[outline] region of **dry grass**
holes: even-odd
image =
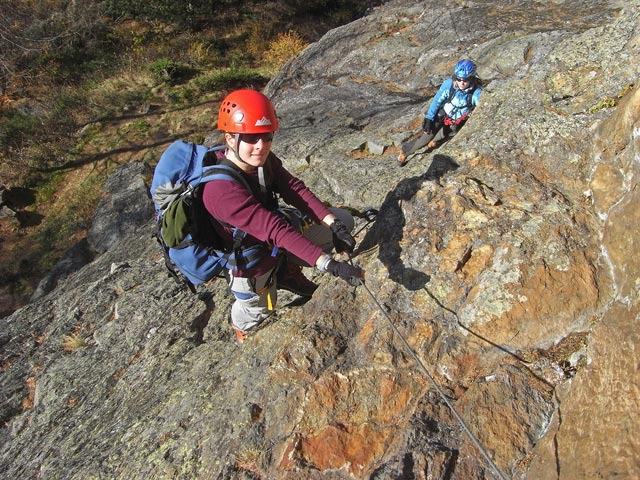
[[[72,352],[87,346],[87,342],[83,337],[76,333],[71,334],[64,337],[62,342],[63,350],[67,352]]]
[[[36,376],[32,376],[27,379],[26,383],[28,392],[27,396],[22,402],[22,406],[23,412],[33,407],[35,397],[36,381]]]

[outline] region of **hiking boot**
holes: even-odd
[[[233,325],[231,325],[235,335],[235,342],[237,346],[241,346],[245,340],[247,336],[247,334]]]
[[[431,149],[434,149],[438,147],[439,146],[439,142],[435,141],[436,140],[432,140],[428,143],[427,147]]]
[[[401,152],[399,155],[397,160],[398,166],[402,167],[406,165],[408,161],[406,156],[405,154]]]
[[[305,297],[311,297],[318,287],[317,285],[306,278],[302,272],[302,267],[291,263],[287,263],[279,268],[277,276],[277,288],[286,290],[298,295]]]

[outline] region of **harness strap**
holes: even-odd
[[[267,193],[267,189],[265,177],[264,169],[261,165],[259,168],[258,166],[258,177],[261,191],[263,194]]]
[[[472,97],[475,91],[478,87],[474,81],[474,85],[469,92],[464,92],[466,96],[466,107],[471,111],[475,109],[475,107],[472,103]],[[462,109],[464,107],[458,107],[453,105],[452,101],[455,95],[455,84],[456,83],[452,82],[446,103],[450,103],[453,107],[454,111]]]
[[[272,248],[265,244],[258,244],[242,248],[241,244],[247,234],[238,228],[234,228],[233,233],[233,242],[231,250],[234,255],[226,260],[229,266],[241,269],[246,265],[256,260],[271,248],[270,256],[275,256],[279,254],[279,250],[276,245]],[[207,175],[212,174],[221,174],[237,181],[243,185],[254,197],[258,198],[257,193],[251,187],[243,175],[232,162],[223,158],[222,163],[208,167],[206,171]],[[265,195],[265,203],[261,202],[268,210],[275,211],[279,205],[274,191],[267,185],[265,169],[262,167],[258,167],[258,178],[261,192]],[[233,226],[219,220],[215,219],[215,221],[227,227]]]
[[[446,115],[444,119],[443,124],[449,126],[455,125],[459,125],[465,122],[469,116],[469,113],[466,113],[460,117],[456,120],[453,120],[450,116]]]

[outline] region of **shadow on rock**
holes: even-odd
[[[86,239],[82,239],[66,251],[62,257],[39,283],[31,296],[30,301],[33,302],[41,298],[56,288],[60,281],[77,271],[92,261],[95,257],[95,253],[89,245]]]
[[[433,181],[439,183],[439,181],[447,172],[456,170],[459,166],[451,157],[440,154],[436,154],[426,172],[420,177],[424,180]]]
[[[450,157],[443,155],[435,155],[432,162],[426,172],[420,176],[403,179],[387,196],[381,207],[375,222],[353,255],[369,250],[377,245],[379,249],[379,258],[388,270],[390,279],[395,282],[401,284],[407,289],[413,291],[424,288],[430,279],[429,275],[414,269],[404,266],[401,257],[401,242],[406,221],[402,209],[402,202],[410,200],[415,196],[425,181],[439,182],[440,178],[450,171],[456,170],[460,166]]]
[[[207,291],[208,292],[200,292],[197,297],[204,303],[205,307],[202,313],[201,313],[193,319],[189,326],[189,330],[195,334],[189,339],[196,345],[200,345],[204,343],[204,331],[208,324],[211,316],[215,308],[215,304],[212,293]]]

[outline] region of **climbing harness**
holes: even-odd
[[[437,383],[433,376],[423,363],[393,322],[389,315],[380,304],[375,296],[367,286],[364,281],[360,281],[360,284],[370,296],[372,300],[388,321],[394,332],[400,339],[410,354],[417,363],[419,367],[431,383],[441,398],[449,408],[454,416],[473,443],[478,449],[496,475],[501,480],[507,480],[507,477],[500,471],[491,458],[488,453],[471,431],[463,419],[458,413],[451,402]],[[349,258],[350,262],[353,264],[352,259]]]

